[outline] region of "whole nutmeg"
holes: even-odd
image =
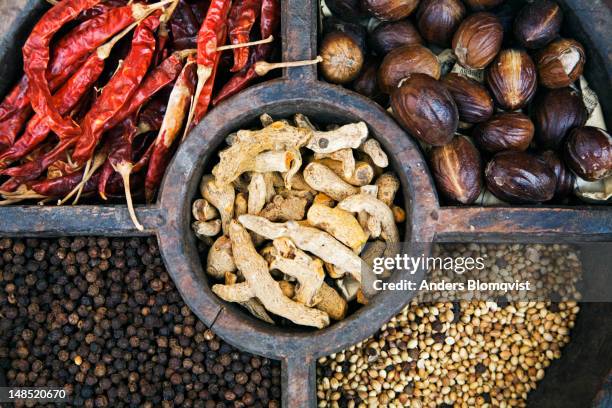
[[[479,152],[466,136],[457,135],[449,144],[442,146],[432,148],[430,152],[430,164],[433,176],[440,194],[448,200],[452,202],[463,204],[471,204],[477,199],[481,192],[482,188],[482,165]]]
[[[412,23],[406,20],[401,20],[403,21],[381,23],[371,34],[370,39],[371,48],[374,49],[378,55],[383,56],[393,50],[402,46],[411,45],[421,45],[423,41],[417,30]]]
[[[534,103],[533,118],[536,130],[536,139],[538,146],[544,149],[552,149],[557,150],[562,144],[564,138],[570,129],[584,125],[588,118],[588,113],[582,98],[579,93],[571,88],[561,88],[547,91],[542,95],[538,97]]]
[[[420,3],[417,13],[417,25],[420,33],[426,41],[444,47],[449,47],[454,33],[465,16],[466,12],[465,5],[459,0],[425,0]]]
[[[378,64],[372,59],[366,61],[357,79],[352,84],[354,90],[359,93],[377,102],[383,106],[388,99],[388,97],[379,88],[377,80]]]
[[[525,152],[506,151],[496,154],[486,167],[485,172],[486,185],[490,192],[500,199],[509,203],[537,203],[551,200],[555,194],[556,184],[556,178],[554,173],[544,161],[543,159]]]
[[[399,88],[395,89],[391,95],[391,105],[395,116],[399,123],[416,138],[428,144],[435,146],[442,146],[451,141],[458,125],[458,112],[457,107],[450,93],[443,84],[426,74],[417,73],[409,75]]]
[[[350,36],[357,44],[364,53],[367,53],[367,38],[368,34],[366,28],[358,24],[344,21],[334,17],[324,19],[324,26],[323,35],[326,36],[331,33],[336,32],[341,32]]]
[[[492,98],[486,88],[478,82],[472,79],[456,73],[450,73],[443,77],[442,82],[450,92],[457,106],[460,120],[471,124],[484,122],[492,116],[494,111],[494,103]]]
[[[542,153],[542,157],[545,162],[553,171],[556,177],[556,183],[555,194],[553,199],[558,201],[570,195],[574,189],[575,177],[574,175],[562,161],[559,157],[556,152],[549,150]]]
[[[320,65],[321,72],[323,76],[327,81],[338,84],[344,84],[352,81],[357,78],[364,62],[364,55],[362,50],[352,37],[346,33],[338,32],[333,32],[326,35],[322,42],[320,49],[320,54],[322,58]]]
[[[563,18],[563,12],[556,2],[549,0],[537,0],[524,6],[518,14],[514,23],[514,34],[516,39],[525,47],[531,49],[543,48],[558,36]]]
[[[576,128],[570,131],[565,144],[565,158],[566,162],[575,173],[582,178],[589,181],[596,181],[607,177],[612,176],[612,137],[606,131],[595,127],[588,126]]]
[[[380,20],[387,21],[397,21],[409,16],[416,8],[418,6],[419,0],[363,0],[363,7],[371,13],[372,15]]]
[[[382,91],[390,94],[404,78],[413,73],[421,73],[426,74],[436,79],[440,79],[441,69],[439,61],[435,55],[426,47],[419,45],[405,46],[393,50],[386,55],[379,69],[378,78],[379,85]]]
[[[486,82],[493,95],[494,99],[502,108],[513,111],[522,108],[529,102],[536,92],[537,84],[537,77],[535,65],[527,53],[522,50],[508,49],[500,52],[498,56],[488,68],[485,76]]]
[[[508,112],[494,115],[489,121],[480,124],[475,127],[472,133],[475,143],[483,150],[490,153],[495,153],[508,150],[513,151],[523,151],[528,148],[533,138],[535,129],[533,124],[529,117],[521,113]]]
[[[579,78],[583,73],[585,61],[585,50],[579,42],[571,39],[560,39],[551,43],[544,49],[539,52],[536,58],[536,62],[540,83],[546,87],[551,88],[560,88],[569,86]]]
[[[503,39],[503,28],[498,18],[493,14],[484,12],[480,12],[469,16],[463,21],[453,36],[452,47],[459,63],[465,67],[475,69],[484,69],[497,55],[500,51]]]
[[[503,43],[509,45],[507,46],[512,46],[512,43],[515,42],[513,32],[513,27],[515,19],[518,14],[524,3],[520,2],[511,1],[507,1],[497,8],[491,11],[499,20],[502,25],[504,32],[504,38]]]
[[[502,4],[505,0],[464,0],[465,3],[473,10],[484,10],[493,8],[498,6]]]

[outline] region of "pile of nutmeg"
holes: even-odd
[[[564,10],[553,0],[520,1],[516,0],[323,0],[323,35],[319,52],[323,59],[320,66],[321,75],[326,81],[347,86],[386,107],[405,130],[419,141],[428,158],[439,193],[448,204],[554,203],[574,202],[572,195],[589,202],[605,202],[612,199],[612,137],[607,133],[599,100],[583,76],[586,59],[585,49],[578,41],[560,36]]]

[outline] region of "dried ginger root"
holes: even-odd
[[[304,170],[304,179],[309,186],[316,191],[324,193],[335,200],[339,201],[358,193],[359,189],[351,185],[345,181],[332,170],[328,167],[322,164],[314,162],[307,165]]]
[[[315,131],[313,137],[308,141],[307,148],[317,153],[332,153],[342,149],[349,148],[356,149],[366,140],[368,133],[367,125],[363,122],[348,124],[327,132]]]
[[[209,275],[218,279],[223,279],[227,273],[230,273],[236,271],[236,266],[234,262],[231,247],[231,240],[226,236],[220,236],[213,244],[210,248],[208,254],[206,271]]]
[[[192,211],[194,218],[198,221],[210,221],[219,217],[219,214],[215,207],[210,204],[207,200],[203,199],[199,199],[194,202],[192,207]]]
[[[243,274],[255,297],[264,305],[265,309],[275,314],[286,318],[297,324],[322,328],[329,325],[329,315],[316,309],[307,307],[284,296],[279,284],[271,277],[267,263],[254,247],[248,231],[236,221],[232,221],[229,228],[229,233],[232,244],[232,250],[237,268]],[[214,284],[213,291],[217,288],[217,292],[220,288]],[[234,285],[230,285],[228,290],[232,290]]]
[[[241,130],[226,137],[229,147],[219,153],[220,159],[210,175],[203,177],[200,187],[203,198],[193,204],[194,230],[212,243],[207,260],[206,273],[225,284],[214,284],[212,289],[221,299],[239,304],[256,317],[273,324],[272,314],[283,317],[297,324],[321,328],[329,325],[329,319],[340,320],[346,316],[350,299],[366,304],[371,293],[372,279],[378,279],[371,270],[372,258],[389,255],[399,241],[399,233],[395,221],[405,221],[405,212],[393,203],[400,186],[399,179],[391,173],[382,173],[390,161],[376,139],[368,139],[368,128],[363,122],[340,126],[327,126],[328,131],[318,131],[305,115],[296,114],[292,124],[285,120],[274,121],[269,115],[262,115],[261,120],[264,128],[260,130]],[[384,238],[368,245],[368,239]],[[331,278],[338,289],[326,283]],[[215,240],[210,239],[220,233],[224,233]]]
[[[280,238],[273,241],[274,248],[276,249],[273,260],[270,264],[270,268],[277,269],[290,276],[296,278],[299,283],[296,291],[294,300],[307,306],[312,307],[319,303],[320,299],[317,295],[324,281],[325,274],[322,261],[318,259],[314,259],[296,247],[294,243],[288,238]]]
[[[328,314],[331,319],[338,321],[342,320],[346,317],[348,310],[348,301],[333,288],[324,282],[321,287],[317,295],[320,299],[315,308]],[[284,294],[288,297],[293,298],[295,295],[295,284],[288,281],[280,281],[279,283]]]
[[[308,199],[294,196],[290,196],[286,198],[280,195],[276,195],[265,207],[259,214],[263,217],[275,222],[296,221],[303,220],[306,212],[306,207],[308,204]]]
[[[229,224],[234,215],[234,210],[235,192],[234,187],[230,184],[219,183],[213,176],[204,176],[200,184],[200,191],[203,197],[218,210],[220,214],[223,232],[227,234]]]
[[[320,161],[324,159],[329,159],[329,161],[334,161],[339,162],[340,174],[345,180],[350,177],[354,174],[355,170],[356,161],[353,154],[353,150],[349,148],[345,148],[331,153],[315,153],[314,158],[315,160]]]
[[[319,228],[327,232],[339,241],[355,251],[359,253],[363,245],[367,242],[368,238],[356,218],[350,213],[339,208],[333,208],[323,205],[317,204],[313,204],[308,211],[307,218],[311,225]]]
[[[399,190],[400,186],[400,182],[398,178],[392,173],[383,173],[376,181],[376,185],[378,188],[377,198],[391,208],[395,199],[396,194]]]
[[[395,220],[393,212],[386,204],[377,198],[367,194],[359,194],[347,198],[338,204],[338,207],[347,211],[357,213],[363,211],[367,212],[369,216],[369,220],[374,220],[375,223],[380,224],[382,232],[381,237],[385,240],[386,244],[385,257],[394,257],[396,253],[399,240],[399,232]]]
[[[347,176],[344,171],[344,165],[339,161],[328,158],[324,158],[316,161],[316,162],[324,165],[330,169],[335,173],[343,180],[350,185],[358,187],[364,186],[370,184],[373,179],[375,174],[374,169],[370,164],[363,161],[356,161],[352,169],[351,173]]]
[[[273,223],[262,217],[250,215],[243,215],[237,220],[248,229],[268,239],[273,239],[284,237],[290,238],[296,245],[300,249],[310,252],[324,261],[344,269],[357,280],[361,282],[361,271],[364,266],[360,257],[329,234],[316,228],[304,226],[292,221],[284,223]]]
[[[256,131],[242,130],[237,133],[232,145],[219,153],[220,161],[213,169],[212,173],[220,183],[225,184],[230,183],[240,176],[244,172],[253,167],[254,158],[260,153],[271,150],[284,150],[288,149],[299,148],[305,145],[312,135],[312,131],[308,129],[294,127],[282,122],[277,121],[261,130]]]
[[[377,166],[381,168],[386,168],[389,164],[388,157],[382,148],[377,140],[373,139],[367,139],[358,149],[362,151],[369,156],[373,163]]]

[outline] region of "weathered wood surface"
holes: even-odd
[[[283,360],[284,405],[294,407],[316,407],[316,394],[313,369],[315,359],[361,340],[374,332],[409,301],[414,294],[397,291],[382,294],[347,319],[321,331],[280,329],[256,320],[212,295],[190,229],[190,203],[196,192],[198,180],[205,170],[206,162],[226,135],[238,126],[247,125],[264,112],[280,117],[298,112],[312,115],[317,119],[332,123],[365,120],[392,156],[393,166],[402,180],[404,199],[410,221],[405,229],[406,240],[414,241],[406,251],[409,255],[418,256],[428,253],[435,234],[440,240],[538,242],[611,239],[612,225],[600,209],[533,209],[525,208],[503,209],[440,208],[426,165],[416,146],[382,109],[369,100],[338,87],[316,82],[316,67],[306,67],[285,72],[285,79],[253,88],[215,108],[181,147],[171,166],[162,190],[159,207],[139,208],[138,215],[150,234],[157,233],[166,265],[185,301],[199,317],[229,343],[248,351]],[[44,236],[78,234],[134,235],[125,206],[43,208],[31,206],[0,208],[0,235]],[[601,0],[559,0],[564,4],[578,6],[568,8],[567,20],[578,38],[590,49],[601,48],[601,53],[591,53],[587,73],[592,84],[600,94],[608,118],[611,75],[609,31],[610,11]],[[20,47],[41,10],[47,6],[43,0],[0,0],[0,95],[20,76]],[[287,60],[313,58],[316,54],[316,0],[283,0],[283,57]],[[410,277],[396,272],[391,279],[422,280],[421,272]],[[30,12],[26,15],[18,13],[25,7]]]
[[[559,243],[563,242],[576,243],[590,241],[612,241],[612,209],[604,206],[594,207],[575,208],[539,207],[532,208],[510,207],[483,208],[473,207],[444,207],[433,213],[437,222],[435,242],[508,242]]]

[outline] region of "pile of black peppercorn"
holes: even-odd
[[[222,341],[198,319],[184,303],[164,267],[155,240],[151,238],[114,239],[77,237],[54,239],[0,239],[0,378],[3,373],[9,386],[64,387],[69,391],[71,404],[88,407],[126,406],[245,407],[278,407],[280,396],[280,368],[278,362],[241,352]]]

